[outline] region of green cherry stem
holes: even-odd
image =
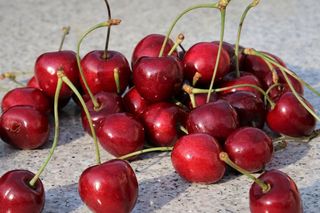
[[[293,137],[288,136],[284,135],[281,136],[273,139],[273,142],[276,142],[284,140],[293,141],[301,141],[310,142],[311,140],[320,136],[320,129],[317,129],[312,132],[310,136],[300,137],[299,138]]]
[[[109,44],[111,29],[111,25],[108,26],[107,34],[106,38],[105,47],[104,54],[103,52],[102,58],[106,60],[108,59],[108,52]],[[105,2],[107,9],[108,16],[108,20],[111,20],[112,19],[111,14],[111,10],[108,0],[105,0]]]
[[[114,70],[114,78],[116,86],[117,92],[119,95],[121,91],[120,82],[119,70],[120,69],[116,68]]]
[[[81,66],[80,52],[80,48],[83,41],[85,37],[96,29],[106,27],[112,25],[116,25],[120,24],[121,21],[118,19],[112,19],[98,24],[92,27],[83,34],[80,38],[77,44],[77,55],[76,53],[77,62],[81,78],[90,97],[93,103],[95,109],[97,109],[99,108],[99,104],[96,99],[92,93],[90,89],[83,73],[83,70]]]
[[[146,153],[159,151],[164,152],[172,151],[173,149],[173,147],[152,147],[154,148],[149,148],[141,150],[127,154],[117,158],[117,159],[121,159],[124,160],[129,159],[136,156]]]
[[[266,91],[267,92],[265,92],[268,96],[272,89],[275,89],[273,88],[278,87],[282,85],[279,83],[275,83],[269,87]],[[264,102],[268,101],[266,99],[267,96],[264,96]]]
[[[59,76],[59,71],[58,74],[58,80],[54,98],[54,121],[55,125],[54,130],[54,137],[52,146],[49,152],[49,154],[44,162],[33,178],[30,180],[29,185],[33,187],[46,167],[54,153],[56,147],[59,139],[59,122],[58,107],[59,97],[63,82],[61,78],[61,76]]]
[[[226,152],[220,152],[219,156],[220,160],[225,162],[228,165],[239,172],[251,179],[257,184],[259,185],[264,193],[267,193],[271,188],[271,186],[263,181],[257,178],[244,169],[240,167],[233,162],[231,160]]]
[[[203,8],[218,8],[219,4],[217,3],[211,3],[209,4],[201,4],[194,6],[190,7],[186,9],[180,14],[177,16],[169,28],[169,29],[163,42],[159,55],[159,57],[162,57],[163,55],[164,50],[167,43],[172,32],[172,31],[179,20],[186,14],[193,10]]]
[[[96,160],[97,164],[101,164],[101,160],[99,146],[98,141],[96,135],[95,128],[94,130],[92,119],[88,109],[81,95],[71,81],[65,75],[61,75],[63,76],[61,77],[63,81],[74,93],[77,97],[81,104],[86,115],[90,128],[92,136],[94,141],[96,156]]]
[[[253,0],[246,8],[241,17],[240,22],[238,27],[237,38],[235,46],[235,50],[236,68],[236,76],[239,77],[240,77],[239,59],[239,47],[241,34],[244,21],[250,9],[258,5],[260,0]]]
[[[1,73],[0,76],[0,80],[8,79],[13,82],[19,86],[25,87],[23,86],[26,86],[22,83],[16,80],[16,74],[13,72],[4,72],[6,73]]]
[[[178,126],[181,131],[187,135],[188,134],[189,134],[188,130],[183,126],[181,124]]]
[[[183,41],[184,40],[184,36],[181,32],[178,36],[174,45],[171,49],[168,54],[168,56],[172,55],[172,54]]]
[[[66,37],[69,33],[70,31],[70,26],[67,26],[62,28],[63,33],[61,41],[59,47],[58,51],[61,51]]]

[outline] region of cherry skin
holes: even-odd
[[[57,74],[58,69],[62,69],[64,73],[74,85],[79,86],[79,72],[76,57],[76,53],[72,51],[57,51],[55,52],[51,52],[45,53],[39,56],[36,61],[35,66],[35,77],[39,84],[39,85],[48,97],[54,98],[55,93],[58,79]],[[68,99],[72,97],[72,92],[67,85],[63,84],[59,97],[62,99]]]
[[[8,172],[1,176],[0,181],[0,211],[3,212],[26,213],[40,213],[44,207],[45,199],[45,194],[43,185],[40,179],[37,180],[34,187],[31,187],[28,182],[35,176],[32,172],[25,170],[13,170]]]
[[[143,125],[132,116],[128,114],[124,113],[117,113],[106,116],[100,125],[97,131],[97,136],[102,147],[106,150],[113,155],[117,157],[125,155],[142,149],[144,145],[144,129]]]
[[[115,93],[103,92],[103,91],[98,93],[94,96],[99,104],[99,108],[95,109],[92,101],[90,98],[86,103],[86,105],[88,109],[92,119],[94,128],[97,130],[101,122],[107,115],[115,113],[122,112],[123,111],[122,98],[116,94]],[[91,131],[89,125],[85,112],[82,110],[81,114],[82,122],[83,127],[85,131],[91,135]]]
[[[35,149],[43,145],[48,140],[49,134],[49,123],[47,115],[29,106],[16,106],[10,108],[1,115],[0,122],[0,128],[2,133],[2,137],[3,141],[18,148],[23,149]]]
[[[27,87],[38,88],[36,89],[42,90],[36,78],[35,77],[34,75],[32,78],[31,77],[27,83]]]
[[[267,113],[267,123],[271,130],[289,136],[294,137],[298,137],[307,136],[311,134],[315,128],[316,124],[316,120],[300,103],[294,95],[294,94],[290,92],[285,92],[276,103],[275,107]],[[304,99],[304,101],[307,105],[313,109],[310,103]]]
[[[253,183],[250,189],[250,209],[252,213],[263,213],[267,212],[278,213],[303,213],[303,208],[299,191],[294,181],[286,174],[278,170],[271,170],[263,173],[259,178],[261,180],[270,185],[271,189],[267,192],[263,192],[260,186],[255,183]]]
[[[48,113],[49,112],[51,108],[49,100],[47,96],[40,90],[36,88],[28,87],[23,87],[21,88],[16,88],[10,91],[3,97],[1,105],[2,111],[5,111],[11,107],[20,105],[24,105],[31,106],[40,111],[44,113]]]
[[[186,114],[182,109],[175,105],[170,103],[163,102],[157,103],[150,106],[147,109],[144,113],[142,119],[146,130],[147,136],[150,142],[157,146],[170,146],[174,144],[181,134],[181,132],[177,129],[179,125],[183,125],[185,120]]]
[[[139,93],[134,86],[124,95],[123,100],[123,104],[127,112],[131,113],[132,114],[137,117],[140,117],[144,112],[150,103],[139,94]]]
[[[259,129],[251,127],[245,127],[236,130],[228,137],[224,145],[224,149],[228,154],[231,160],[236,164],[242,168],[250,172],[256,172],[260,171],[264,168],[266,164],[270,162],[271,158],[272,158],[273,148],[272,140],[266,133]]]
[[[83,69],[83,73],[85,78],[92,93],[95,94],[101,91],[112,92],[117,92],[117,89],[114,76],[114,69],[118,68],[119,73],[120,93],[124,91],[128,85],[131,73],[130,67],[128,62],[124,55],[116,51],[108,51],[108,58],[106,59],[103,58],[104,50],[94,50],[85,55],[81,61],[81,65]],[[82,79],[80,79],[83,91],[87,94],[87,91],[83,83]]]
[[[137,199],[138,193],[138,183],[134,172],[130,165],[125,161],[116,159],[108,161],[99,165],[93,166],[88,168],[81,174],[78,187],[80,196],[82,200],[92,212],[115,213],[128,213],[133,209]]]
[[[149,35],[148,35],[138,42],[133,52],[131,62],[133,67],[139,59],[146,56],[149,57],[158,57],[165,37],[164,35],[156,34],[151,34]],[[166,56],[174,45],[174,42],[170,39],[169,39],[166,45],[164,50],[163,55]],[[177,56],[177,52],[175,50],[172,55]]]
[[[190,182],[209,184],[214,183],[220,180],[224,175],[226,167],[224,163],[219,158],[219,153],[222,151],[218,143],[212,136],[206,134],[198,133],[184,136],[179,139],[175,145],[171,154],[171,160],[174,167],[177,172],[181,177]]]
[[[134,67],[133,74],[133,78],[135,86],[138,92],[147,100],[151,102],[159,102],[167,100],[179,91],[183,81],[183,73],[180,64],[176,58],[170,56],[168,57],[147,57],[141,58],[138,62]]]
[[[221,142],[223,142],[234,130],[238,128],[239,124],[238,118],[237,114],[235,110],[230,104],[223,100],[218,101],[206,104],[192,110],[189,114],[186,122],[186,126],[189,133],[206,133],[212,136]]]
[[[207,98],[207,94],[205,93],[202,93],[198,94],[194,94],[195,102],[196,107],[202,106],[202,105],[206,104]],[[211,93],[210,97],[209,102],[214,102],[218,100],[219,98],[217,94],[215,93]],[[193,109],[192,104],[190,98],[189,101],[188,105],[189,109]]]
[[[183,65],[184,73],[187,79],[191,82],[196,72],[200,73],[201,77],[198,81],[196,85],[203,87],[209,87],[212,77],[218,53],[219,45],[215,44],[211,42],[200,42],[191,47],[186,53],[183,60]],[[216,77],[216,83],[220,80],[229,72],[230,68],[230,59],[228,53],[223,49],[222,49],[219,66],[218,67]]]

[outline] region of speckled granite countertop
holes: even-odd
[[[36,0],[0,0],[0,72],[9,71],[32,71],[36,57],[44,52],[56,50],[59,44],[62,26],[71,25],[72,31],[65,43],[65,49],[75,49],[76,42],[83,30],[107,18],[103,0],[85,1],[71,0],[67,1],[59,0],[54,1]],[[301,1],[297,0],[263,1],[255,10],[250,12],[244,26],[242,45],[274,53],[279,56],[294,70],[308,82],[320,89],[320,3],[311,0]],[[208,185],[199,185],[186,183],[174,172],[168,153],[153,154],[151,158],[136,161],[132,164],[139,181],[139,199],[133,212],[249,212],[248,193],[251,182],[244,177],[231,175],[225,177],[218,184]],[[46,202],[44,212],[89,212],[78,197],[77,186],[78,177],[85,168],[94,163],[94,152],[91,138],[82,131],[79,115],[79,110],[75,110],[72,103],[61,114],[61,139],[55,155],[42,176],[46,191]],[[113,10],[113,17],[123,19],[122,24],[112,30],[111,47],[123,53],[129,58],[136,43],[144,36],[151,33],[165,33],[173,18],[183,9],[197,3],[207,3],[203,0],[147,1],[110,0]],[[316,139],[307,144],[290,143],[286,150],[275,153],[273,160],[267,167],[280,169],[288,174],[296,181],[302,196],[305,212],[320,212],[320,139]],[[184,44],[187,48],[198,41],[209,41],[218,38],[219,28],[219,15],[217,11],[202,9],[184,18],[178,25],[173,35],[183,31],[186,37]],[[21,168],[36,171],[47,154],[52,140],[44,149],[32,151],[17,151],[0,142],[0,175],[9,170]],[[226,41],[234,42],[239,18],[248,1],[234,1],[229,6],[226,29]],[[86,40],[81,53],[85,53],[90,50],[103,48],[105,30],[99,30]],[[306,96],[320,114],[320,100],[306,90]],[[13,88],[13,84],[7,81],[1,81],[1,87]],[[103,153],[103,160],[112,159],[110,155]],[[26,75],[19,79],[27,79]]]

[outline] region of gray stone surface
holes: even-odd
[[[32,71],[36,57],[44,52],[56,50],[59,46],[61,26],[69,25],[73,28],[65,44],[65,49],[75,49],[77,39],[84,30],[107,18],[103,0],[80,1],[76,0],[57,0],[53,1],[37,0],[0,0],[0,71]],[[318,1],[281,0],[263,1],[255,10],[250,12],[246,21],[241,44],[274,53],[279,56],[306,81],[320,89],[320,12],[320,5]],[[231,175],[226,176],[218,184],[206,185],[189,184],[182,180],[172,169],[169,154],[151,154],[145,159],[132,163],[139,181],[139,199],[133,212],[249,212],[248,193],[251,182],[244,177]],[[89,212],[78,197],[77,186],[78,177],[83,170],[94,163],[94,151],[91,138],[82,131],[78,110],[74,110],[74,105],[70,104],[61,114],[61,138],[54,157],[41,177],[46,189],[46,203],[44,212]],[[207,2],[198,0],[152,1],[138,0],[132,1],[124,0],[110,1],[113,8],[113,17],[123,19],[122,24],[112,30],[111,48],[122,52],[129,58],[136,43],[144,36],[151,33],[165,33],[168,26],[179,11],[193,4]],[[296,181],[302,196],[305,212],[320,212],[320,140],[316,139],[307,144],[290,143],[288,149],[276,153],[268,168],[277,168],[287,173]],[[190,14],[179,23],[173,35],[183,32],[186,37],[185,46],[190,47],[194,42],[217,40],[219,32],[219,15],[217,11],[203,9]],[[52,140],[43,149],[31,151],[18,151],[0,142],[0,175],[11,169],[28,169],[35,172],[47,154]],[[231,1],[228,12],[226,30],[226,41],[235,42],[236,29],[241,12],[249,1]],[[103,48],[105,30],[99,30],[87,39],[83,46],[82,54],[90,50]],[[318,113],[320,109],[320,99],[306,90],[306,97],[313,105]],[[0,87],[13,88],[13,84],[7,81],[0,81]],[[110,155],[103,153],[103,160],[112,159]],[[27,78],[30,74],[18,77],[21,81]]]

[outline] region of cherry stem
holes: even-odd
[[[150,148],[141,150],[127,154],[117,158],[117,159],[121,159],[124,160],[129,159],[136,156],[146,153],[159,151],[163,152],[172,151],[173,149],[173,147],[152,147],[154,148]]]
[[[61,51],[66,37],[69,33],[70,31],[70,26],[67,26],[62,28],[63,33],[61,41],[59,47],[58,51]]]
[[[273,145],[275,153],[276,152],[282,150],[286,148],[288,144],[286,140],[281,140],[277,141],[273,141],[274,145]]]
[[[184,54],[185,52],[186,54],[186,51],[182,44],[179,44],[179,46]]]
[[[263,193],[267,193],[271,188],[271,186],[263,181],[257,178],[244,169],[240,167],[233,162],[231,160],[226,152],[220,152],[219,155],[220,160],[225,162],[228,165],[239,172],[251,179],[257,184],[260,186],[263,192]]]
[[[56,147],[59,139],[59,122],[58,107],[59,97],[63,82],[60,75],[59,77],[58,75],[58,80],[54,98],[54,121],[55,125],[54,130],[54,137],[52,146],[49,152],[49,154],[44,162],[33,178],[30,180],[29,185],[33,188],[35,184],[46,167],[54,153]]]
[[[194,76],[193,75],[192,86],[195,86],[196,84],[202,76],[201,73],[197,72],[196,72]]]
[[[214,82],[216,77],[217,72],[220,61],[221,51],[222,53],[222,47],[224,36],[225,23],[226,9],[227,4],[225,7],[221,7],[220,9],[221,19],[220,36],[220,39],[218,52],[217,56],[213,73],[210,84],[209,89],[209,91],[207,97],[206,103],[209,103],[211,95],[211,91],[213,87]]]
[[[105,47],[105,48],[102,58],[106,60],[108,59],[108,50],[110,37],[111,29],[111,24],[110,26],[109,24],[106,38]],[[108,1],[106,0],[105,1],[105,3],[107,8],[108,16],[108,20],[109,20],[113,19],[111,17],[111,9]]]
[[[82,106],[87,118],[91,132],[94,141],[96,156],[96,160],[97,164],[101,164],[101,160],[99,146],[95,130],[93,126],[93,124],[91,116],[87,107],[81,95],[72,82],[64,75],[61,76],[63,77],[61,77],[63,81],[74,93],[76,95]]]
[[[183,126],[181,124],[178,126],[181,131],[186,134],[189,134],[188,130]]]
[[[268,96],[272,89],[274,89],[276,87],[278,87],[282,85],[279,83],[275,83],[269,87],[266,91],[266,93]],[[266,96],[264,96],[264,102],[268,101],[266,100]]]
[[[184,40],[184,36],[181,32],[178,36],[174,45],[171,49],[168,54],[168,56],[172,55],[172,54],[183,41]]]
[[[114,70],[114,78],[116,86],[117,92],[119,95],[121,91],[120,82],[119,70],[120,69],[116,68]]]
[[[260,0],[253,0],[246,8],[241,17],[240,22],[238,28],[237,38],[235,46],[235,50],[236,68],[236,76],[239,77],[240,77],[239,59],[239,48],[240,40],[243,24],[249,10],[257,5],[259,5],[258,4]]]
[[[7,79],[8,79],[13,82],[19,86],[25,87],[23,86],[26,86],[22,83],[16,80],[16,74],[12,72],[7,72],[0,74],[0,80]]]
[[[98,109],[100,105],[97,101],[97,100],[92,93],[90,89],[83,73],[83,70],[81,66],[80,51],[80,47],[82,42],[86,36],[95,30],[99,28],[106,27],[112,25],[116,25],[120,24],[121,21],[118,19],[112,19],[105,22],[100,23],[92,27],[83,34],[77,44],[77,56],[76,54],[77,62],[81,78],[90,97],[93,103],[95,109]]]
[[[310,142],[311,140],[320,136],[320,129],[317,129],[312,132],[310,136],[300,137],[296,138],[298,137],[292,137],[284,135],[281,136],[274,139],[273,138],[273,142],[276,142],[284,140],[293,141],[303,141]]]
[[[177,16],[169,28],[169,29],[163,42],[162,46],[160,50],[159,57],[162,57],[164,52],[165,47],[167,43],[172,32],[172,31],[179,20],[186,14],[193,10],[203,8],[218,8],[219,3],[212,3],[210,4],[201,4],[194,6],[190,7],[186,9],[180,14]]]

